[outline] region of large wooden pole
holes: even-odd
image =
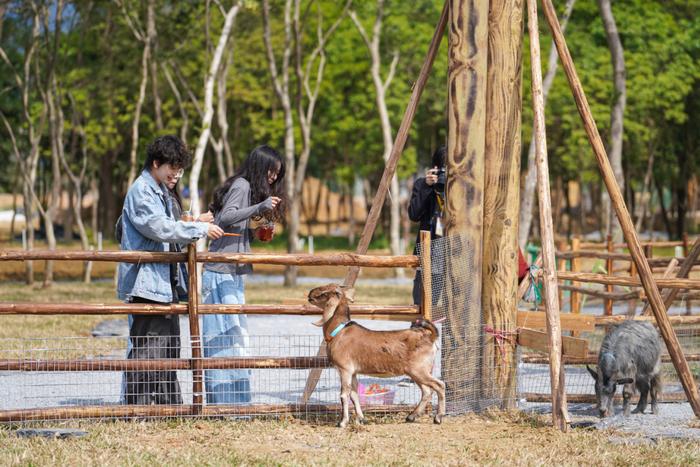
[[[617,183],[600,136],[570,54],[559,25],[555,10],[551,0],[542,0],[545,14],[576,103],[606,186],[622,229],[629,250],[637,266],[638,272],[663,338],[687,397],[696,416],[700,418],[700,395],[695,381],[673,329],[669,323],[662,297],[654,281],[650,267],[645,258],[639,241],[620,189]]]
[[[521,116],[522,100],[521,89],[522,67],[523,0],[491,0],[489,13],[488,46],[484,188],[483,250],[482,321],[492,332],[485,335],[482,374],[482,397],[512,405],[515,401],[516,376],[515,353],[515,340],[507,338],[516,328],[517,308],[518,224],[520,200]]]
[[[446,287],[447,311],[442,336],[442,376],[447,388],[448,411],[480,410],[475,403],[481,394],[478,383],[481,342],[482,262],[484,183],[484,159],[485,145],[489,0],[449,0],[450,10],[448,33],[448,124],[446,209],[445,228],[449,243],[449,253],[446,258]]]
[[[568,430],[568,418],[564,380],[564,373],[561,367],[562,350],[561,327],[560,323],[553,226],[549,185],[549,171],[548,166],[541,69],[537,8],[536,0],[527,0],[528,10],[528,26],[530,42],[531,68],[532,78],[531,82],[534,118],[534,131],[538,186],[538,192],[542,246],[544,299],[546,315],[546,324],[549,340],[550,377],[552,400],[552,415],[553,425],[563,431]]]
[[[390,183],[395,173],[399,158],[404,148],[419,101],[426,83],[446,27],[448,6],[447,0],[444,6],[418,77],[413,87],[411,96],[395,139],[390,156],[387,162],[365,224],[356,251],[359,255],[366,253],[380,215]],[[302,403],[306,403],[316,386],[321,375],[321,370],[311,370],[307,379],[306,385],[301,399]],[[350,267],[346,275],[344,285],[353,287],[359,274],[359,267]],[[321,342],[318,352],[318,356],[326,356],[325,343]]]

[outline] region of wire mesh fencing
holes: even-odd
[[[76,418],[182,417],[203,415],[258,416],[280,415],[291,413],[308,417],[323,416],[339,411],[340,379],[335,369],[327,367],[327,360],[317,355],[322,338],[319,334],[311,335],[283,334],[246,336],[244,345],[232,346],[228,336],[202,336],[205,357],[192,360],[192,348],[185,317],[181,317],[181,335],[153,338],[97,337],[24,339],[0,339],[0,420],[7,422]],[[420,401],[420,389],[405,377],[383,378],[360,376],[358,392],[363,409],[369,413],[388,413],[410,408]],[[316,384],[311,387],[308,398],[304,398],[312,368],[322,369]],[[194,392],[197,371],[204,375],[200,393]],[[224,356],[215,355],[222,349],[233,351]],[[201,407],[196,411],[197,395],[201,395]],[[275,320],[277,315],[256,318]]]
[[[435,239],[430,242],[430,261],[432,309],[432,318],[440,323],[441,345],[440,358],[436,359],[437,373],[447,385],[447,414],[458,414],[482,411],[489,408],[511,408],[517,406],[517,361],[515,352],[516,322],[498,329],[483,322],[480,286],[472,280],[476,263],[475,248],[466,237],[454,235]],[[427,274],[422,245],[418,245],[418,255],[421,259],[421,274]]]
[[[593,332],[583,333],[580,337],[586,339],[589,344],[589,353],[592,357],[584,364],[568,363],[564,365],[566,393],[570,401],[590,402],[594,400],[595,391],[593,379],[586,368],[587,364],[595,369],[597,362],[597,357],[605,332],[605,327],[599,327]],[[519,366],[519,379],[518,390],[522,397],[534,402],[548,401],[551,388],[548,361],[548,356],[543,353],[534,352],[527,349],[525,358],[521,358]],[[674,328],[684,354],[697,383],[700,384],[700,326],[693,325]],[[669,356],[665,346],[661,340],[662,354],[661,375],[663,390],[659,399],[663,402],[682,402],[686,401],[684,390]]]

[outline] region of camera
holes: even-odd
[[[439,192],[443,193],[445,190],[446,178],[446,169],[443,167],[437,169],[436,173],[437,177],[437,180],[434,186],[435,191]]]

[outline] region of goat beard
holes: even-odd
[[[328,300],[325,305],[323,312],[322,318],[317,321],[312,323],[312,324],[316,326],[321,327],[333,316],[337,307],[340,302],[340,298],[335,297]]]

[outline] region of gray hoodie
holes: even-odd
[[[250,206],[250,183],[243,178],[238,178],[232,184],[224,198],[221,210],[215,214],[214,223],[221,227],[226,233],[237,233],[241,236],[225,236],[211,242],[209,252],[238,253],[250,253],[250,242],[252,238],[252,232],[249,228],[249,219],[254,216],[258,216],[272,209],[272,201],[271,197],[255,205]],[[238,274],[248,274],[252,272],[252,265],[248,264],[226,263],[206,263],[204,267],[207,270],[221,273]]]

